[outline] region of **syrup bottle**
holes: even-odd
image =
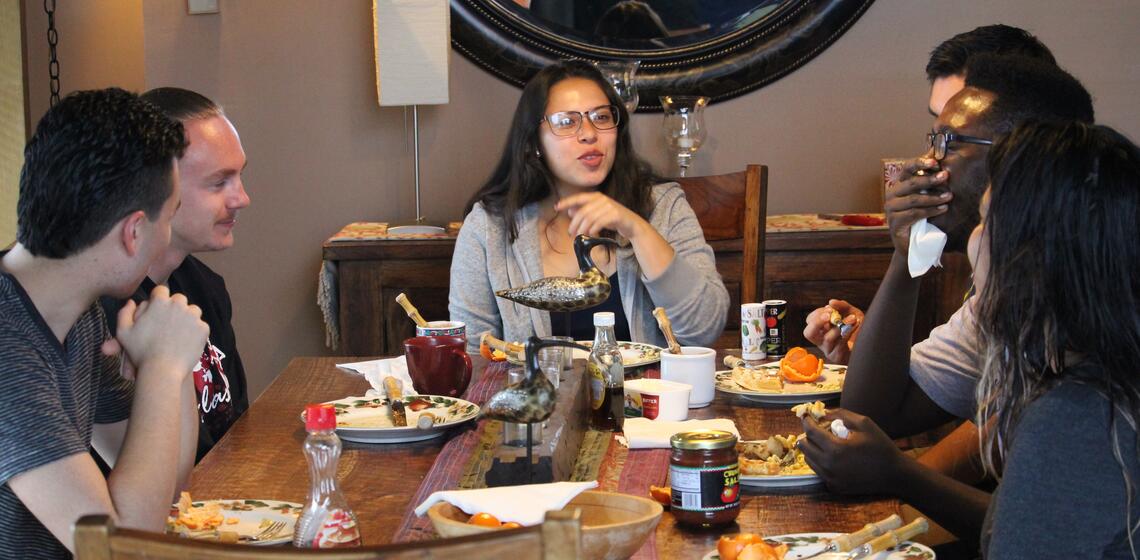
[[[295,526],[293,545],[300,548],[332,548],[361,546],[361,539],[356,519],[337,485],[336,477],[337,465],[342,447],[341,441],[335,432],[336,416],[334,406],[327,404],[308,404],[305,410],[307,436],[303,448],[308,462],[312,483],[307,501]]]
[[[594,314],[595,337],[587,365],[590,411],[589,423],[591,428],[598,430],[622,431],[624,421],[624,369],[614,330],[615,317],[613,312],[598,312]]]

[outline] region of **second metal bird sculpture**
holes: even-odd
[[[571,347],[589,351],[589,348],[579,344],[555,340],[545,340],[532,336],[525,345],[525,376],[521,382],[507,387],[490,397],[483,409],[484,416],[497,420],[518,423],[542,422],[551,416],[555,408],[556,396],[555,389],[548,378],[540,371],[538,363],[538,351],[543,348],[555,346]]]
[[[609,296],[611,289],[608,279],[593,262],[590,253],[593,247],[603,244],[618,246],[617,242],[611,239],[590,237],[580,234],[573,243],[580,271],[578,277],[546,277],[517,288],[497,291],[496,296],[517,302],[527,306],[543,310],[567,312],[591,308],[605,301]]]

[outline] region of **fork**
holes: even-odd
[[[286,522],[282,521],[273,522],[263,530],[252,536],[248,537],[249,541],[257,542],[258,541],[269,540],[272,538],[276,538],[281,531],[286,526]]]

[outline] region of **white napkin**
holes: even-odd
[[[413,387],[412,381],[408,372],[405,356],[399,356],[394,358],[351,363],[339,364],[335,367],[363,375],[372,387],[365,395],[371,397],[384,396],[383,379],[388,376],[392,376],[401,381],[403,385],[403,395],[413,395],[417,394]]]
[[[947,240],[946,234],[923,218],[911,225],[908,254],[908,268],[913,279],[923,275],[933,266],[941,267],[940,258]]]
[[[625,443],[632,449],[659,448],[669,448],[671,435],[681,432],[704,429],[721,430],[731,432],[739,438],[739,433],[732,419],[721,418],[704,420],[670,421],[657,421],[644,418],[625,418],[623,429]]]
[[[492,515],[504,522],[512,521],[525,526],[542,524],[546,512],[552,510],[560,510],[577,495],[584,491],[598,486],[597,480],[587,482],[563,482],[500,487],[468,490],[438,491],[433,493],[415,509],[416,516],[423,516],[431,506],[441,501],[445,501],[469,514],[484,512]]]

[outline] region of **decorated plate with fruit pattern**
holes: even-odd
[[[187,538],[257,545],[272,545],[292,542],[295,521],[302,509],[302,504],[272,500],[238,499],[234,500],[203,500],[193,501],[188,511],[181,514],[176,504],[171,510],[166,529],[167,533],[180,535]],[[216,523],[191,523],[196,516],[192,514],[212,507],[216,509],[219,518]]]
[[[726,393],[735,394],[747,399],[763,403],[789,405],[818,400],[826,400],[838,398],[841,393],[847,370],[846,366],[841,365],[825,364],[820,378],[814,382],[804,383],[783,382],[783,390],[754,390],[745,388],[734,381],[732,369],[716,371],[715,386],[717,390]],[[779,362],[759,366],[755,369],[769,373],[774,377],[779,376]]]
[[[624,341],[619,341],[617,344],[621,352],[622,361],[625,368],[634,368],[659,362],[662,348],[650,344]],[[575,348],[573,358],[587,359],[589,354],[585,351]],[[593,341],[576,341],[576,343],[592,348]]]
[[[828,539],[833,538],[843,533],[802,533],[773,536],[763,538],[767,543],[776,546],[786,544],[790,547],[783,560],[797,560],[810,557],[820,552],[826,547]],[[932,549],[924,545],[908,541],[896,547],[865,557],[868,560],[935,560],[936,556]],[[701,560],[722,560],[718,552],[714,550],[706,554]],[[829,554],[815,557],[822,560],[833,555]]]
[[[427,395],[405,395],[403,399],[408,426],[395,426],[392,421],[388,399],[384,397],[351,397],[327,402],[335,407],[337,418],[337,433],[343,440],[366,443],[398,443],[420,441],[441,436],[451,427],[476,418],[480,410],[479,406],[466,400],[443,396]],[[418,419],[424,415],[431,415],[433,420],[431,427],[424,429],[417,428]]]

